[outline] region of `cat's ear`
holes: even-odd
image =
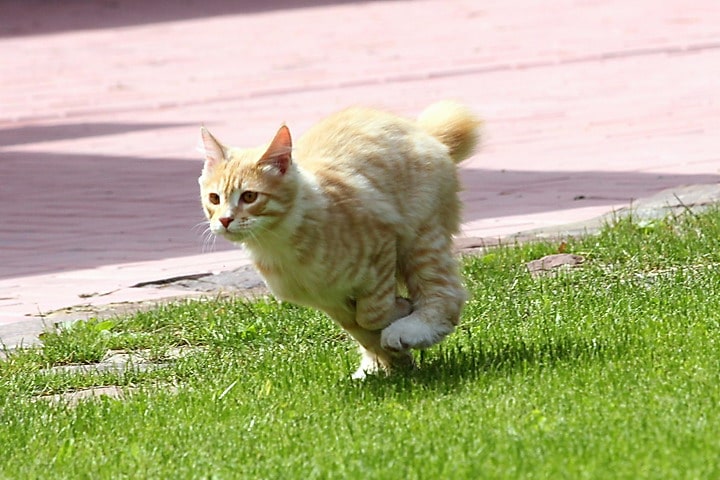
[[[258,162],[259,166],[268,166],[282,175],[286,173],[290,167],[292,160],[291,154],[292,148],[292,142],[290,132],[288,126],[281,126],[267,150]]]
[[[225,147],[203,126],[201,128],[200,149],[204,155],[205,159],[205,163],[203,171],[203,174],[212,170],[219,164],[224,161],[227,153]]]

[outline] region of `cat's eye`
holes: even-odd
[[[220,203],[220,196],[216,193],[210,193],[208,197],[209,200],[211,204],[215,205],[219,205]]]
[[[241,199],[244,203],[249,204],[255,202],[258,196],[258,193],[253,191],[244,191],[241,195]]]

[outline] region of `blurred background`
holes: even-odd
[[[287,122],[296,137],[325,114],[353,104],[375,106],[413,117],[432,101],[451,97],[465,103],[484,119],[484,147],[461,167],[465,211],[463,235],[487,238],[593,217],[668,187],[720,180],[720,3],[715,0],[628,0],[512,0],[282,1],[180,0],[168,3],[135,0],[1,1],[0,13],[0,279],[203,254],[203,219],[196,181],[202,162],[195,148],[200,124],[208,126],[223,142],[248,147],[268,141],[281,123]],[[235,247],[218,240],[214,251],[227,251]],[[227,256],[244,255],[236,249]]]

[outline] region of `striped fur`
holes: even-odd
[[[426,348],[441,340],[456,327],[466,297],[451,248],[460,220],[459,186],[455,164],[471,154],[478,140],[478,122],[467,109],[451,101],[431,105],[416,122],[372,109],[351,108],[331,116],[315,125],[293,145],[288,128],[283,126],[268,147],[241,150],[223,146],[204,128],[202,134],[206,160],[200,182],[203,205],[213,233],[247,246],[258,269],[275,295],[284,300],[317,308],[325,312],[360,343],[364,358],[356,376],[378,369],[411,362],[410,348]]]

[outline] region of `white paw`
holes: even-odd
[[[365,379],[369,375],[375,374],[382,370],[382,367],[378,360],[376,356],[371,353],[367,351],[363,350],[362,353],[362,359],[359,368],[352,374],[352,379],[359,380]]]
[[[354,380],[364,380],[370,372],[368,372],[362,368],[358,368],[358,370],[353,373],[351,377]]]
[[[393,352],[401,352],[413,348],[426,348],[438,342],[449,332],[444,329],[429,325],[412,314],[408,316],[398,320],[383,330],[381,334],[381,345],[383,349]]]
[[[410,346],[406,339],[403,336],[403,332],[396,328],[391,329],[392,325],[382,331],[381,342],[382,348],[390,352],[402,352],[408,350]]]

